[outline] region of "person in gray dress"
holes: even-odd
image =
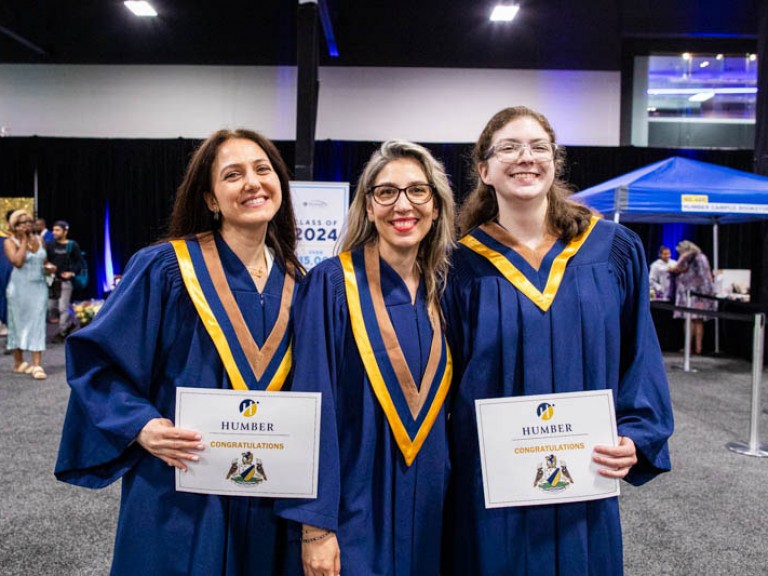
[[[689,305],[687,301],[687,291],[713,296],[715,292],[712,272],[707,257],[695,243],[684,239],[676,247],[679,257],[676,265],[669,268],[669,272],[675,275],[675,306],[688,306],[703,310],[716,310],[717,304],[715,300],[692,296]],[[702,354],[704,330],[704,321],[709,320],[709,316],[691,314],[691,332],[695,354]],[[674,318],[686,318],[683,312],[674,312]]]

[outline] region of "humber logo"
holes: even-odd
[[[240,403],[239,408],[240,413],[243,417],[250,418],[256,415],[258,408],[258,403],[252,399],[245,399]]]
[[[541,420],[548,421],[553,417],[554,413],[554,405],[544,402],[539,404],[536,411],[537,415]]]

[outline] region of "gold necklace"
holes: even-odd
[[[246,265],[246,268],[251,276],[257,279],[261,279],[264,275],[267,269],[267,262],[266,253],[263,256],[264,265],[258,265],[250,266]]]
[[[258,279],[261,279],[265,272],[265,268],[262,266],[246,266],[247,269],[250,275]]]

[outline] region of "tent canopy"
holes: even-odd
[[[768,177],[680,157],[673,157],[636,170],[575,194],[571,198],[589,206],[609,217],[614,217],[618,211],[620,222],[645,222],[650,223],[681,222],[698,224],[740,222],[763,219],[768,219]]]

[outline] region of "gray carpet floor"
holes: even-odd
[[[681,355],[665,356],[675,412],[676,432],[671,442],[674,471],[638,489],[622,483],[621,505],[624,533],[625,572],[628,576],[661,575],[768,575],[768,519],[768,459],[738,455],[725,449],[727,441],[748,441],[751,388],[751,367],[746,361],[711,357],[695,358],[692,363],[697,372],[683,373]],[[56,481],[52,473],[69,392],[65,380],[63,345],[51,345],[42,359],[50,377],[43,382],[12,374],[12,357],[0,355],[0,573],[4,576],[29,575],[101,575],[108,574],[119,499],[119,484],[97,491],[76,488]],[[760,430],[768,444],[768,416],[762,412]],[[763,384],[764,406],[768,399],[768,386]]]

